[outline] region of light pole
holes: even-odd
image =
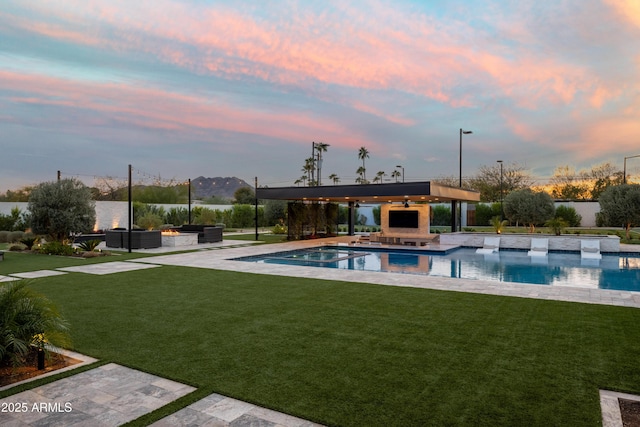
[[[501,217],[501,221],[505,220],[504,219],[503,206],[503,161],[501,160],[497,160],[497,161],[500,165],[500,199]]]
[[[405,182],[404,167],[400,165],[396,165],[396,168],[401,168],[402,170],[402,180],[403,184]]]
[[[626,184],[626,163],[627,159],[635,158],[640,157],[640,155],[633,155],[635,156],[624,157],[624,162],[623,179],[623,184]]]
[[[465,134],[472,134],[473,132],[469,130],[466,131],[461,128],[460,127],[459,149],[459,187],[462,188],[462,135]],[[459,221],[458,228],[460,232],[461,230],[461,208],[462,202],[459,202]]]

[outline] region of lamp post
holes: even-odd
[[[472,134],[473,132],[469,130],[464,131],[461,127],[460,129],[459,148],[459,187],[462,188],[462,135],[465,134]],[[461,230],[461,208],[462,202],[459,202],[459,221],[458,228],[460,232]]]
[[[503,161],[501,160],[497,160],[497,161],[500,165],[500,199],[501,217],[501,221],[505,220],[504,219],[503,206]]]
[[[635,158],[640,157],[640,155],[633,155],[635,156],[624,157],[624,162],[623,179],[623,184],[626,184],[626,163],[627,159]]]
[[[400,165],[396,165],[396,168],[401,168],[402,170],[402,180],[403,184],[405,182],[404,167]]]

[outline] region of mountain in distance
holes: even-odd
[[[246,181],[236,177],[222,177],[206,178],[202,176],[191,180],[191,185],[193,193],[197,199],[202,199],[214,196],[230,199],[233,199],[236,191],[241,188],[248,187],[253,190],[253,186],[249,185]]]

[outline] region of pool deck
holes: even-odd
[[[132,260],[132,262],[159,265],[169,265],[222,270],[271,275],[367,283],[379,285],[411,287],[446,291],[467,292],[484,294],[582,303],[610,305],[640,308],[640,292],[605,290],[581,287],[578,282],[573,286],[551,286],[454,278],[383,272],[374,272],[351,270],[269,264],[245,262],[230,260],[234,258],[336,244],[349,245],[353,238],[341,237],[263,245],[248,245],[232,247],[212,247],[194,252],[164,255]],[[640,252],[636,245],[621,245],[621,252]],[[434,251],[436,244],[429,247],[408,247],[404,249]],[[354,244],[355,247],[367,248],[368,245]],[[442,247],[438,250],[452,249]]]

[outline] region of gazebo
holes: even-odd
[[[355,231],[355,206],[359,203],[398,203],[408,207],[410,203],[421,202],[451,202],[452,221],[451,230],[455,231],[457,227],[457,203],[462,201],[471,202],[476,202],[480,200],[480,192],[454,187],[444,186],[427,181],[417,182],[378,184],[362,184],[300,187],[269,187],[256,189],[256,198],[266,200],[286,200],[292,202],[347,204],[349,208],[348,225],[348,234],[353,235]]]

